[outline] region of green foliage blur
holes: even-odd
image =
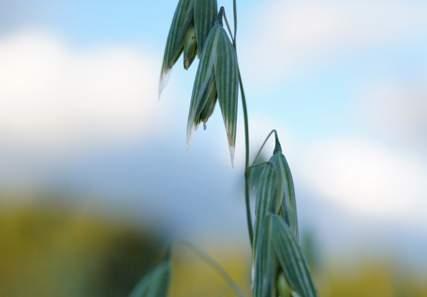
[[[127,296],[135,284],[146,271],[157,263],[161,255],[161,241],[151,233],[122,222],[113,222],[104,217],[55,205],[32,203],[25,203],[22,205],[10,207],[3,205],[0,211],[0,296],[17,297],[35,296],[46,297],[68,297],[75,296],[86,297]],[[12,201],[23,197],[1,197],[2,201]]]
[[[61,205],[49,199],[42,203],[20,197],[0,195],[0,201],[28,201],[24,203],[2,203],[0,211],[0,296],[15,297],[39,296],[44,297],[126,297],[144,274],[162,260],[164,244],[164,234],[157,234],[141,226],[133,225],[123,220],[76,209],[65,204]],[[366,261],[344,267],[338,262],[333,265],[318,261],[323,258],[319,255],[316,241],[308,232],[303,238],[305,252],[313,271],[320,297],[427,297],[427,276],[404,272],[400,268],[383,261]],[[172,286],[170,292],[170,297],[232,297],[234,293],[213,270],[190,251],[176,245],[173,251]],[[216,244],[212,241],[205,250],[218,261],[246,293],[250,297],[250,252],[233,245],[225,246]]]

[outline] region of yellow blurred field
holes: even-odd
[[[0,232],[1,236],[0,261],[0,296],[17,297],[29,296],[60,297],[125,296],[144,273],[161,258],[162,243],[156,235],[125,223],[110,221],[100,216],[52,207],[28,207],[3,208],[0,213]],[[400,272],[397,268],[380,261],[371,261],[341,268],[339,263],[333,267],[326,267],[315,273],[320,296],[327,297],[427,297],[427,276]],[[181,246],[176,246],[174,250],[173,267],[173,282],[170,296],[177,297],[199,297],[234,296],[232,291],[217,273],[190,251]],[[236,248],[211,245],[206,251],[216,259],[249,296],[249,278],[250,274],[248,251],[243,251]]]

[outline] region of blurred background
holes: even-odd
[[[172,240],[189,240],[209,253],[223,265],[245,290],[249,291],[250,264],[242,188],[243,137],[240,125],[234,169],[230,163],[225,134],[218,109],[205,130],[195,133],[190,146],[186,144],[185,130],[195,66],[188,73],[176,66],[160,101],[157,92],[163,48],[177,1],[0,0],[0,296],[17,297],[126,296],[142,275],[161,259],[166,244]],[[325,1],[239,0],[239,55],[249,103],[252,150],[256,150],[272,127],[278,130],[294,176],[305,252],[314,273],[320,296],[427,296],[427,2],[423,0]],[[205,264],[183,247],[175,246],[172,296],[233,296],[224,283]],[[232,16],[231,1],[220,1]]]

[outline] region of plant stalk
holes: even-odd
[[[250,156],[250,146],[249,123],[249,118],[248,113],[247,102],[241,74],[240,69],[238,74],[242,105],[244,122],[245,142],[245,170],[244,174],[245,184],[245,198],[246,214],[248,230],[251,247],[253,246],[253,228],[251,208],[250,201],[250,191],[249,178]],[[237,41],[236,43],[237,35],[237,30],[238,26],[237,17],[237,0],[233,0],[234,31],[232,38],[234,48],[237,56]]]
[[[255,156],[253,164],[256,164],[262,152],[268,141],[271,137],[274,134],[277,140],[277,132],[274,128],[267,136],[260,148]]]
[[[253,228],[251,208],[250,201],[250,187],[249,183],[250,151],[249,128],[248,113],[245,93],[240,72],[239,69],[239,78],[241,93],[242,105],[244,121],[245,141],[245,171],[244,175],[245,179],[245,196],[246,212],[248,228],[250,242],[252,247],[253,243]]]

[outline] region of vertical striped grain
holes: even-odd
[[[213,74],[208,87],[206,90],[206,94],[203,96],[206,96],[206,99],[203,104],[200,104],[197,113],[198,117],[196,118],[195,123],[197,125],[201,123],[203,123],[206,128],[206,124],[210,117],[213,113],[216,106],[217,100],[217,92],[215,80],[215,75]]]
[[[200,60],[193,89],[187,126],[187,139],[190,139],[192,132],[201,122],[206,123],[213,112],[218,98],[222,113],[232,160],[233,162],[236,139],[238,104],[238,71],[237,56],[231,41],[218,19],[218,7],[217,0],[180,0],[176,9],[168,37],[163,62],[161,78],[161,90],[162,88],[162,80],[175,63],[184,49],[184,68],[189,68],[193,59],[193,46],[189,33],[193,25],[197,43],[197,50]]]
[[[167,74],[177,61],[184,49],[186,37],[189,29],[195,26],[195,30],[197,54],[200,58],[207,37],[212,27],[214,26],[218,11],[217,6],[217,0],[180,0],[177,5],[168,36],[165,49],[161,74],[161,84]],[[184,68],[187,69],[190,67],[192,60],[187,57],[184,62]]]
[[[183,54],[184,56],[183,63],[184,69],[188,70],[191,65],[193,62],[197,54],[197,42],[195,32],[195,30],[193,26],[189,26],[191,27],[188,29],[185,37]]]
[[[256,206],[255,211],[256,217],[254,239],[253,271],[254,275],[253,284],[253,293],[254,297],[271,297],[275,287],[276,274],[278,265],[272,247],[272,231],[269,216],[274,210],[276,202],[277,196],[275,188],[277,181],[276,173],[271,163],[268,162],[261,165],[262,171],[256,186]]]
[[[218,52],[217,61],[215,69],[215,73],[217,78],[217,89],[219,101],[227,134],[231,155],[233,160],[234,149],[236,141],[237,120],[238,110],[238,89],[239,85],[238,76],[238,64],[235,50],[225,30],[221,26],[218,39]]]
[[[279,188],[282,193],[283,201],[280,212],[293,232],[295,238],[299,239],[297,208],[295,194],[294,184],[291,172],[286,158],[281,151],[277,151],[270,160],[273,165],[278,173],[279,177],[280,184]]]
[[[216,18],[217,18],[218,10],[217,0],[193,0],[194,16],[194,23],[196,31],[196,36],[198,43],[198,53],[199,57],[201,56],[205,42],[210,30],[214,26]]]
[[[186,33],[192,21],[192,4],[193,0],[180,0],[177,5],[168,36],[165,49],[161,74],[161,80],[173,66],[175,64],[182,52],[184,47],[184,42]]]
[[[233,160],[233,154],[236,140],[238,97],[238,69],[236,53],[227,34],[221,25],[217,23],[211,30],[206,41],[201,57],[200,63],[196,75],[192,96],[187,128],[187,138],[201,121],[206,122],[213,111],[217,95],[221,110],[227,135],[228,141]],[[216,93],[209,91],[209,86],[216,85]]]
[[[187,139],[189,140],[193,131],[200,122],[200,114],[209,98],[208,90],[214,74],[214,65],[216,61],[216,51],[219,27],[219,25],[215,25],[211,30],[206,41],[196,74],[195,83],[194,83],[189,113],[187,127]]]
[[[293,290],[302,297],[316,297],[317,295],[309,270],[301,249],[295,237],[285,221],[280,217],[276,215],[271,216],[272,225],[272,229],[275,236],[273,238],[273,247],[282,269],[289,284],[292,289]]]

